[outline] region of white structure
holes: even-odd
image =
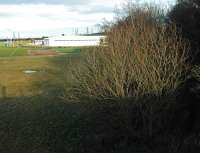
[[[96,46],[101,44],[99,43],[103,43],[105,39],[105,36],[56,36],[54,37],[45,38],[44,41],[44,46],[55,47],[59,47],[76,46]]]
[[[44,45],[44,40],[42,39],[34,39],[32,42],[32,44],[36,46],[40,46]]]

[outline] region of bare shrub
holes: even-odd
[[[192,76],[198,80],[199,82],[200,80],[200,66],[194,66],[194,68],[192,70]]]
[[[130,11],[128,16],[120,19],[110,27],[107,33],[107,46],[101,46],[97,47],[92,51],[88,52],[82,63],[75,67],[71,70],[75,84],[69,88],[68,93],[71,92],[76,97],[84,96],[98,98],[112,98],[135,97],[135,98],[146,95],[153,95],[160,96],[169,94],[175,90],[184,79],[184,73],[186,68],[187,52],[188,49],[183,40],[176,35],[176,27],[166,27],[158,17],[160,12],[153,9],[141,9],[135,8]]]

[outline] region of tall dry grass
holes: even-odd
[[[184,73],[187,67],[186,60],[187,62],[187,53],[188,49],[183,40],[176,35],[176,28],[172,26],[168,27],[162,23],[158,17],[160,12],[152,9],[141,9],[135,8],[130,11],[129,12],[128,16],[123,18],[112,24],[107,31],[107,46],[102,46],[96,47],[93,51],[89,51],[83,61],[76,66],[73,65],[71,72],[73,81],[73,85],[67,88],[67,93],[72,93],[71,96],[78,97],[110,98],[139,97],[146,95],[152,95],[161,96],[169,94],[175,90],[184,79]]]

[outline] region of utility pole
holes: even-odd
[[[80,29],[76,28],[75,29],[75,35],[78,35],[79,31],[78,30]]]
[[[86,33],[88,36],[89,32],[89,27],[86,27]]]
[[[15,32],[13,32],[12,45],[12,47],[15,47]]]
[[[18,39],[17,43],[19,44],[17,44],[19,47],[20,43],[20,33],[18,31]]]
[[[9,42],[10,44],[8,36],[7,38],[6,47],[9,47]]]

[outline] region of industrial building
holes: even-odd
[[[103,44],[105,40],[105,36],[55,36],[53,37],[45,38],[43,43],[44,46],[53,47],[60,47],[77,46],[97,46],[101,44],[102,42]]]

